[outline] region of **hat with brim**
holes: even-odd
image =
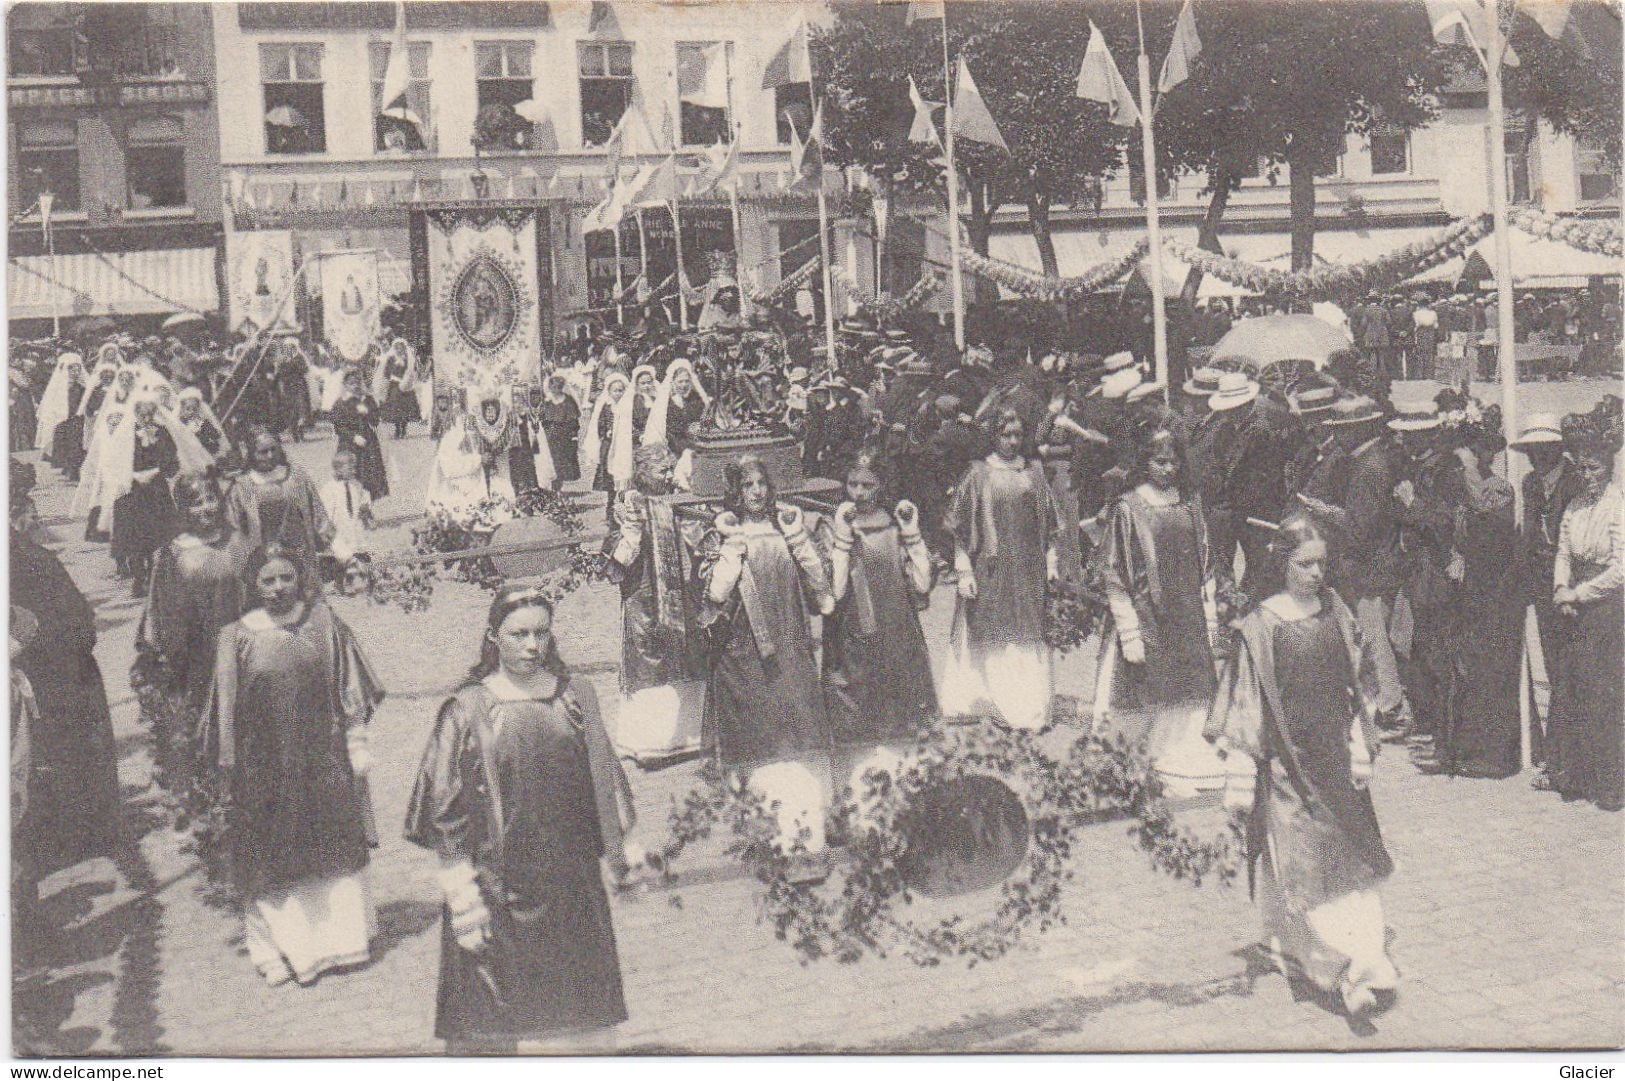
[[[1260,392],[1259,384],[1241,372],[1226,372],[1220,376],[1217,389],[1207,397],[1209,409],[1216,412],[1238,408],[1255,400]]]
[[[1118,372],[1133,367],[1135,361],[1131,352],[1122,351],[1106,357],[1103,363],[1104,370],[1108,372]]]
[[[1353,395],[1338,399],[1331,408],[1330,414],[1320,422],[1329,427],[1339,427],[1375,423],[1382,420],[1382,412],[1374,400],[1364,395]]]
[[[1113,372],[1102,379],[1097,388],[1101,397],[1108,400],[1123,399],[1144,381],[1137,369],[1130,368]]]
[[[807,381],[809,373],[805,367],[799,366],[791,368],[786,375],[790,382],[803,382]]]
[[[1125,396],[1125,400],[1131,404],[1155,396],[1160,396],[1166,389],[1166,384],[1159,381],[1157,382],[1142,383],[1129,391]]]
[[[1338,391],[1335,386],[1323,385],[1301,390],[1289,396],[1289,404],[1292,412],[1297,416],[1309,418],[1318,418],[1331,411],[1337,400]]]
[[[1219,388],[1220,379],[1223,373],[1217,369],[1209,367],[1199,367],[1191,371],[1190,376],[1182,386],[1183,392],[1188,395],[1197,396],[1207,396],[1216,392]]]
[[[1424,400],[1399,406],[1395,415],[1388,420],[1387,425],[1389,429],[1398,432],[1421,432],[1434,430],[1440,427],[1441,423],[1437,402]]]
[[[1554,413],[1535,413],[1530,416],[1519,438],[1509,445],[1514,449],[1522,449],[1539,445],[1553,445],[1563,443],[1561,422]]]

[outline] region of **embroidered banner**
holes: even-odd
[[[282,302],[291,287],[295,271],[292,232],[285,230],[266,231],[232,232],[227,234],[229,315],[233,329],[244,327],[245,323],[265,329],[277,315],[279,304],[282,309],[278,330],[297,330],[297,302],[293,299]]]
[[[326,254],[321,261],[321,277],[324,335],[328,343],[348,362],[357,363],[363,360],[380,331],[380,292],[377,253],[372,250]]]

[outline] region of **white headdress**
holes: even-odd
[[[642,444],[667,442],[667,427],[676,375],[683,370],[688,373],[693,390],[703,402],[708,404],[710,400],[701,383],[689,359],[679,357],[671,363],[659,388],[655,404],[641,435]]]
[[[636,396],[628,376],[615,370],[606,376],[600,395],[594,405],[587,431],[586,449],[588,462],[596,464],[600,460],[602,445],[599,427],[602,412],[608,407],[612,410],[613,422],[611,438],[609,472],[618,483],[629,481],[632,474],[632,409]],[[610,394],[611,387],[618,383],[626,388],[619,401],[612,401]]]
[[[84,383],[83,360],[79,353],[68,352],[60,355],[39,404],[34,442],[35,450],[47,450],[51,446],[57,426],[68,418],[70,389],[74,382]]]

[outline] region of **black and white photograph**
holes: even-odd
[[[1625,312],[1625,45],[1620,0],[337,0],[14,3],[6,4],[11,1061],[485,1058],[568,1056],[1272,1054],[1558,1052],[1577,1070],[1625,1050]]]

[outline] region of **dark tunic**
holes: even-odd
[[[510,482],[516,495],[535,490],[540,486],[534,458],[538,449],[532,425],[528,419],[521,416],[514,419],[514,440],[507,452]]]
[[[235,885],[246,899],[309,879],[356,873],[368,863],[366,825],[369,813],[348,759],[347,729],[365,723],[385,694],[348,627],[324,603],[313,602],[299,622],[289,627],[250,628],[240,620],[225,626],[218,635],[216,670],[201,722],[201,745],[229,777],[233,808],[229,831]]]
[[[234,527],[251,538],[251,548],[274,540],[298,550],[309,562],[332,541],[334,529],[314,484],[298,467],[289,466],[283,479],[261,484],[253,473],[245,474],[234,483],[227,499],[227,514]]]
[[[689,432],[690,426],[698,422],[702,416],[705,406],[698,393],[692,392],[680,403],[674,398],[668,403],[665,436],[668,445],[674,455],[679,456],[692,446],[692,439]]]
[[[30,678],[38,706],[37,724],[29,734],[33,767],[29,792],[29,819],[40,826],[21,841],[29,846],[36,874],[43,876],[86,859],[115,853],[120,800],[115,743],[103,677],[93,652],[97,635],[95,613],[55,555],[38,543],[12,530],[10,544],[11,604],[36,614],[40,631],[12,663]]]
[[[1059,526],[1059,515],[1038,463],[1029,463],[1021,468],[996,467],[984,460],[973,462],[957,489],[943,525],[970,558],[979,591],[975,600],[958,599],[970,649],[991,651],[1006,645],[1042,645],[1046,618],[1046,551]]]
[[[280,425],[283,430],[298,431],[310,423],[311,399],[305,361],[296,357],[281,361],[276,370],[277,397]]]
[[[615,492],[615,484],[609,470],[610,458],[613,446],[614,424],[614,412],[613,405],[607,405],[600,413],[598,422],[599,448],[599,459],[596,464],[593,485],[594,490],[609,492]],[[634,423],[634,433],[638,430]]]
[[[831,735],[812,643],[802,579],[805,572],[776,528],[746,536],[745,572],[721,608],[708,604],[701,618],[716,644],[703,717],[703,745],[715,750],[725,768],[746,768],[829,751]],[[708,582],[715,563],[714,550],[702,563],[702,580]],[[823,591],[824,582],[813,582],[814,590]],[[708,537],[708,548],[719,539]]]
[[[56,426],[53,432],[48,458],[52,465],[70,475],[76,474],[81,467],[84,457],[84,439],[85,417],[76,413],[86,391],[82,384],[72,383],[68,391],[68,416]]]
[[[346,396],[338,401],[331,412],[331,419],[338,446],[353,452],[357,460],[356,478],[376,501],[390,494],[381,443],[376,429],[380,416],[376,401],[369,395],[359,399]]]
[[[135,435],[132,459],[133,473],[157,468],[158,474],[148,481],[134,481],[130,490],[114,501],[111,555],[120,563],[138,565],[149,558],[154,550],[168,542],[173,535],[177,516],[167,481],[179,472],[179,459],[174,441],[168,432],[158,428],[151,443],[144,443],[139,432]]]
[[[628,791],[603,728],[592,689],[564,678],[552,698],[501,702],[482,683],[467,684],[443,705],[424,755],[410,802],[405,831],[407,840],[438,853],[443,865],[470,862],[492,920],[490,946],[475,955],[456,942],[449,911],[444,915],[435,1035],[448,1040],[490,1037],[534,1039],[617,1024],[627,1018],[610,910],[599,866],[600,856],[618,853]]]
[[[1521,769],[1520,719],[1518,701],[1526,601],[1519,587],[1518,542],[1509,504],[1502,509],[1466,509],[1455,543],[1465,560],[1465,574],[1456,595],[1452,678],[1448,690],[1445,737],[1440,747],[1446,767],[1473,776],[1504,778]]]
[[[824,700],[837,744],[864,745],[912,740],[939,712],[929,653],[917,614],[929,595],[917,595],[907,573],[907,558],[897,525],[889,517],[882,523],[857,523],[851,554],[851,579],[845,596],[837,602],[834,613],[823,620]]]
[[[557,479],[564,482],[580,480],[579,443],[581,416],[579,407],[570,395],[566,394],[558,402],[545,398],[540,408],[540,425],[547,440]]]
[[[701,680],[707,676],[703,644],[693,622],[698,600],[691,594],[691,545],[698,537],[684,536],[669,501],[654,501],[639,491],[623,492],[616,505],[616,523],[637,528],[641,538],[636,557],[629,567],[612,562],[610,573],[619,579],[622,608],[622,659],[619,684],[624,695],[685,680]]]

